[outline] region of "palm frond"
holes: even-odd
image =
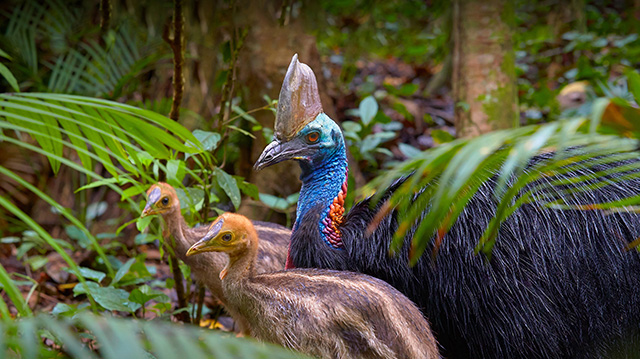
[[[115,178],[124,173],[143,177],[147,175],[136,154],[144,151],[154,154],[155,159],[173,159],[177,152],[196,153],[202,150],[202,144],[185,128],[162,115],[115,102],[78,96],[37,93],[22,94],[0,94],[0,115],[4,120],[0,124],[4,128],[22,131],[31,134],[42,148],[49,154],[61,157],[63,148],[70,145],[63,140],[63,134],[79,152],[83,167],[89,170],[93,169],[92,157],[87,152],[92,151]],[[55,171],[59,168],[59,161],[52,156],[48,156]],[[184,144],[188,141],[194,144],[193,148]]]
[[[43,314],[29,318],[24,318],[14,321],[6,320],[0,323],[0,356],[20,357],[25,359],[47,357],[94,358],[116,359],[127,358],[153,358],[160,359],[182,357],[191,359],[206,358],[226,359],[231,358],[245,359],[254,358],[305,358],[305,356],[274,345],[259,343],[251,339],[239,338],[209,330],[167,322],[126,319],[111,317],[101,317],[82,312],[73,318],[58,318]]]
[[[42,6],[35,1],[25,1],[16,7],[11,14],[4,14],[8,21],[5,37],[11,47],[13,47],[13,52],[22,63],[25,71],[32,75],[37,74],[38,68],[38,61],[36,47],[36,36],[39,30],[39,25],[43,17],[46,13],[46,8]]]
[[[553,180],[553,176],[571,171],[572,166],[590,166],[602,161],[612,161],[637,156],[638,141],[621,136],[639,123],[638,111],[632,107],[604,99],[602,103],[595,104],[593,119],[580,118],[495,132],[471,139],[460,139],[426,151],[408,161],[398,164],[372,183],[381,193],[397,179],[412,174],[394,193],[389,200],[389,208],[398,208],[400,222],[392,244],[392,250],[398,250],[402,245],[404,236],[415,228],[411,249],[411,260],[414,264],[424,252],[432,239],[437,247],[479,187],[491,178],[495,178],[494,197],[498,203],[497,212],[478,241],[477,250],[490,254],[501,224],[518,208],[524,204],[533,202],[549,207],[570,206],[572,196],[596,186],[603,186],[602,173],[597,173],[592,176],[572,177],[571,186],[564,186],[561,179]],[[626,166],[614,166],[606,178],[616,177],[618,181],[624,179],[640,178],[639,169]],[[619,206],[632,206],[640,203],[638,196],[612,202],[593,204],[603,209]],[[532,157],[547,152],[553,152],[549,159],[531,164]],[[531,185],[541,178],[551,178],[543,185]],[[593,133],[598,124],[605,125],[599,128],[608,134]],[[414,228],[419,218],[421,222]]]
[[[78,277],[79,281],[84,284],[86,281],[78,266],[64,249],[52,238],[50,234],[31,218],[7,199],[3,197],[0,197],[0,207],[4,208],[21,220],[29,227],[32,229],[42,238],[59,254],[60,254],[74,274]],[[25,308],[24,300],[19,292],[15,295],[11,295],[9,291],[10,298],[21,315],[30,315],[31,313],[28,307]],[[2,276],[0,279],[4,287],[8,290],[12,289],[9,278]],[[89,294],[88,298],[96,310],[94,299]]]
[[[0,284],[5,292],[16,309],[19,315],[24,317],[33,315],[31,311],[18,288],[10,277],[9,274],[1,264],[0,266]],[[2,318],[9,318],[10,315],[8,307],[4,300],[0,299],[0,314],[2,314]],[[5,199],[0,197],[0,201]]]

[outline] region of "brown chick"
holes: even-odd
[[[276,343],[312,356],[326,358],[439,358],[438,346],[428,323],[414,304],[400,292],[381,280],[359,273],[313,269],[295,269],[270,273],[256,274],[256,260],[259,250],[259,235],[251,222],[246,217],[226,212],[212,223],[207,234],[187,251],[187,256],[205,252],[225,252],[229,257],[229,262],[221,272],[223,292],[228,301],[227,306],[233,315],[239,315],[247,324],[251,335],[261,340]]]
[[[568,84],[563,88],[558,95],[557,98],[561,110],[564,110],[573,108],[577,108],[584,104],[587,100],[587,90],[590,84],[586,81],[579,81]]]
[[[189,248],[207,233],[208,226],[203,226],[192,228],[187,225],[180,209],[180,203],[175,190],[172,186],[166,183],[160,182],[151,186],[147,193],[148,201],[140,217],[157,214],[161,215],[166,223],[166,232],[172,235],[175,241],[174,251],[177,257],[184,261],[190,268],[195,278],[209,289],[213,296],[220,300],[224,305],[227,301],[224,297],[219,274],[227,262],[226,256],[221,253],[207,253],[201,256],[189,257],[185,255]],[[261,242],[258,252],[258,260],[256,264],[256,269],[259,273],[276,271],[284,269],[291,231],[285,227],[271,223],[254,221],[255,228],[265,240]],[[244,329],[244,325],[240,322],[240,326]],[[172,241],[165,241],[170,245]]]

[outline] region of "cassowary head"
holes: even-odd
[[[287,71],[279,97],[278,107],[276,116],[274,140],[267,146],[254,166],[258,170],[283,161],[292,159],[304,162],[311,166],[319,164],[337,150],[345,145],[340,127],[323,112],[315,76],[309,65],[299,62],[296,54],[294,55]]]
[[[225,213],[220,216],[210,225],[208,230],[204,237],[190,247],[186,255],[189,256],[200,253],[214,251],[227,253],[232,256],[245,251],[251,247],[257,247],[257,235],[251,221],[245,217],[241,215],[230,213]]]
[[[158,214],[168,214],[180,209],[180,204],[175,190],[172,186],[162,182],[152,185],[147,192],[147,203],[141,215],[141,217]]]

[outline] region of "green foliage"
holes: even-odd
[[[150,321],[103,317],[81,313],[70,318],[56,317],[41,314],[35,317],[0,323],[0,355],[27,359],[62,356],[72,358],[152,358],[160,359],[184,356],[191,359],[204,358],[224,359],[229,358],[304,358],[303,355],[272,345],[260,343],[250,339],[236,338],[230,335],[219,334],[213,331],[156,320]]]
[[[446,3],[427,4],[421,1],[391,1],[331,0],[317,3],[318,10],[311,6],[309,10],[309,22],[313,23],[317,29],[318,46],[321,52],[333,53],[335,49],[341,49],[344,53],[344,60],[348,65],[363,54],[372,54],[382,57],[397,57],[409,62],[423,63],[429,59],[441,60],[444,54],[441,50],[447,42],[447,36],[442,18],[448,7]],[[327,26],[328,23],[335,26]]]
[[[0,264],[0,284],[14,306],[17,310],[20,316],[31,316],[32,313],[21,293],[14,282],[6,271],[4,267]],[[2,318],[10,318],[9,310],[4,300],[0,298],[0,314],[2,314]]]
[[[92,170],[94,161],[100,161],[114,178],[124,173],[145,176],[144,166],[137,154],[143,151],[154,153],[155,159],[173,159],[177,151],[193,153],[203,151],[202,146],[191,133],[178,124],[165,117],[149,111],[110,101],[77,96],[36,93],[11,94],[0,95],[2,108],[0,115],[5,119],[1,124],[1,128],[22,132],[33,136],[48,157],[55,172],[60,167],[63,148],[67,147],[77,151],[86,174]],[[183,144],[186,139],[200,145],[189,147]],[[20,142],[3,135],[3,140],[11,142]],[[116,167],[113,160],[125,170]],[[95,178],[101,181],[105,178]],[[169,129],[171,134],[164,131]]]
[[[71,93],[76,93],[94,96],[107,96],[113,98],[121,97],[124,85],[131,85],[132,79],[150,64],[161,58],[157,53],[144,49],[142,45],[137,43],[130,31],[128,26],[123,26],[116,32],[112,30],[104,37],[104,46],[93,40],[80,44],[79,49],[71,48],[66,53],[61,55],[52,63],[45,64],[51,71],[47,87],[50,92]]]
[[[225,192],[229,197],[233,204],[235,208],[238,208],[240,204],[240,192],[236,182],[230,175],[218,168],[215,168],[215,175],[219,185]]]
[[[575,9],[568,13],[569,4],[555,4],[549,13],[549,4],[530,2],[521,2],[516,10],[519,31],[514,32],[514,44],[516,49],[519,101],[525,115],[527,123],[538,123],[542,120],[555,118],[559,112],[555,98],[562,86],[572,82],[586,80],[590,82],[599,95],[603,94],[597,84],[606,82],[613,77],[618,77],[622,66],[637,67],[640,54],[640,38],[637,33],[636,21],[632,19],[631,8],[620,11],[609,4],[603,3],[585,2],[584,13],[579,13]],[[579,24],[582,18],[585,24]]]
[[[70,9],[64,2],[53,0],[41,2],[27,0],[15,7],[10,14],[6,14],[8,21],[4,35],[0,40],[0,45],[4,50],[5,57],[16,59],[10,62],[7,70],[3,70],[4,65],[0,64],[0,73],[4,76],[15,91],[19,92],[19,85],[13,75],[22,80],[20,84],[32,91],[45,91],[117,98],[123,95],[126,86],[134,90],[137,76],[151,64],[162,58],[155,49],[157,41],[144,41],[135,32],[126,19],[114,30],[109,30],[102,38],[96,39],[93,31],[84,27],[84,31],[76,32],[87,19],[89,9],[85,7],[77,7]],[[41,56],[40,51],[50,51],[52,56]]]
[[[0,139],[48,157],[53,169],[57,172],[63,164],[95,180],[77,190],[81,191],[100,186],[107,186],[121,195],[122,200],[129,201],[132,211],[139,211],[140,207],[132,199],[147,189],[149,183],[155,182],[158,170],[165,171],[169,182],[177,186],[183,203],[194,217],[203,206],[203,188],[209,176],[215,176],[219,185],[236,207],[240,204],[240,191],[237,180],[218,168],[209,169],[215,160],[210,153],[219,144],[220,134],[196,130],[193,134],[175,122],[153,112],[109,101],[77,96],[49,94],[25,93],[18,95],[0,95],[0,128],[33,136],[39,146],[18,139],[5,132],[0,133]],[[112,261],[104,251],[110,246],[101,245],[95,235],[68,209],[63,207],[49,196],[1,165],[0,173],[12,179],[43,199],[71,222],[65,232],[76,242],[67,242],[54,239],[41,227],[10,202],[0,199],[0,205],[14,215],[22,219],[24,224],[35,232],[19,248],[25,253],[46,243],[63,257],[71,273],[75,274],[81,282],[74,291],[75,295],[87,294],[91,301],[95,300],[96,309],[131,312],[146,309],[139,293],[130,302],[128,290],[118,287],[147,281],[152,278],[129,272],[134,257],[114,272]],[[78,266],[63,250],[71,245],[93,249],[99,254],[105,272]],[[88,207],[85,216],[88,224],[106,209],[98,202]],[[181,187],[186,174],[199,183],[199,187]],[[31,256],[29,261],[34,269],[44,264],[43,257]],[[70,161],[65,154],[65,148],[78,152],[79,162]],[[180,157],[193,160],[199,168],[192,171]],[[99,162],[112,177],[105,177],[95,169]],[[18,296],[9,296],[17,308],[25,307]],[[160,315],[168,309],[162,305],[156,308]],[[247,184],[243,184],[243,191],[255,191]],[[212,193],[208,199],[217,200],[217,196]],[[107,278],[109,284],[105,286],[100,283]],[[5,283],[12,283],[6,277]],[[121,186],[130,186],[123,190]]]
[[[397,137],[397,132],[402,128],[401,124],[392,121],[381,112],[379,112],[379,107],[377,102],[373,96],[369,96],[361,101],[359,108],[350,110],[349,114],[360,117],[361,123],[350,121],[346,121],[342,123],[343,131],[346,141],[355,159],[359,161],[363,160],[372,166],[377,166],[377,162],[374,155],[379,154],[385,156],[391,157],[392,153],[381,145]],[[379,128],[374,131],[375,126]]]
[[[299,192],[298,192],[283,198],[268,194],[264,193],[259,193],[259,200],[268,207],[273,210],[285,214],[287,218],[287,226],[290,226],[292,222],[292,216],[294,215],[297,202],[299,198]]]
[[[20,92],[20,90],[16,79],[11,72],[4,64],[0,63],[0,74],[9,84],[15,92]]]

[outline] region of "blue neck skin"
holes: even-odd
[[[327,135],[331,135],[331,130],[338,135],[333,138],[335,146],[330,147],[326,147],[319,149],[312,159],[298,161],[302,171],[300,178],[302,185],[298,202],[296,221],[294,227],[294,232],[299,225],[305,213],[319,204],[323,205],[318,228],[321,236],[327,245],[331,246],[325,230],[326,225],[322,222],[329,214],[330,208],[334,200],[340,192],[346,179],[348,164],[346,156],[346,149],[343,137],[339,127],[326,115],[322,114],[315,120],[323,122],[331,121]]]

